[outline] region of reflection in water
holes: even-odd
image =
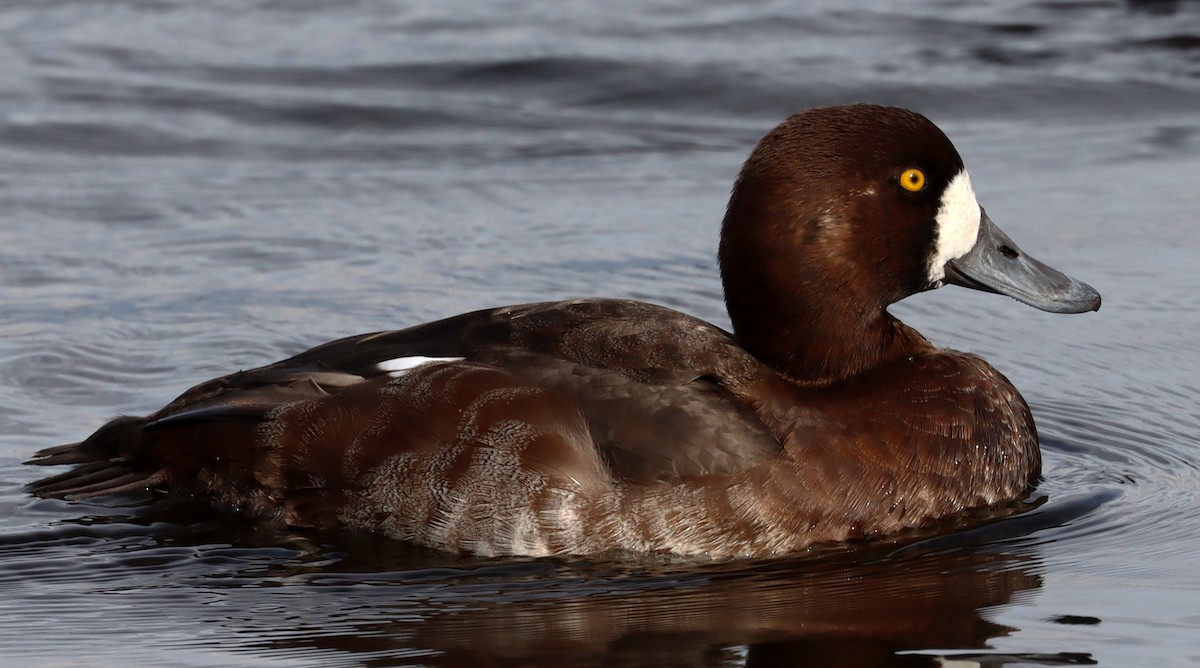
[[[239,635],[248,633],[260,649],[346,652],[366,662],[392,657],[435,654],[438,665],[544,664],[643,665],[804,665],[823,666],[936,665],[930,656],[898,656],[897,651],[932,648],[940,650],[982,650],[990,639],[1012,630],[987,620],[982,612],[1040,587],[1035,558],[1027,555],[974,552],[904,556],[902,565],[886,558],[862,565],[843,560],[714,567],[679,574],[604,570],[603,564],[542,564],[556,572],[515,580],[504,576],[505,566],[487,566],[452,574],[392,573],[365,591],[351,579],[331,578],[304,584],[305,596],[324,596],[340,603],[329,608],[331,620],[307,618],[291,632],[274,625],[282,620],[256,618],[251,629],[225,620],[210,620]]]
[[[1051,665],[1091,663],[1083,654],[1002,655],[989,651],[990,641],[1017,630],[989,620],[989,610],[1032,600],[1042,585],[1042,563],[1032,533],[1073,519],[1039,500],[1025,513],[979,527],[898,546],[894,544],[831,548],[828,552],[781,560],[703,564],[638,556],[605,561],[532,560],[512,561],[458,558],[370,535],[350,532],[298,532],[240,521],[200,505],[173,501],[147,505],[128,516],[129,506],[57,523],[50,531],[2,537],[0,550],[24,557],[0,583],[38,579],[43,587],[80,586],[133,616],[182,624],[186,637],[166,649],[216,650],[252,661],[275,658],[326,665],[661,665],[922,666],[957,657],[992,666],[1015,661]],[[64,568],[82,552],[100,556],[86,572]],[[1098,501],[1075,508],[1074,518],[1095,512]],[[41,501],[48,513],[62,515],[63,503]],[[1058,624],[1080,623],[1067,616]]]
[[[1016,659],[986,653],[990,640],[1015,630],[988,620],[988,609],[1031,598],[1042,584],[1037,548],[1018,538],[1064,518],[1032,511],[991,525],[904,546],[880,545],[788,560],[702,564],[638,557],[639,561],[507,561],[460,559],[360,533],[300,534],[234,521],[200,507],[178,504],[133,517],[94,516],[66,522],[54,535],[96,538],[95,550],[112,552],[99,576],[110,585],[128,580],[125,603],[189,622],[189,648],[216,647],[250,657],[298,657],[323,663],[473,665],[803,665],[822,666],[939,665],[939,659],[969,653],[988,666]],[[1086,655],[1039,655],[1035,661],[1056,664],[1088,662]],[[144,585],[168,574],[172,588]],[[79,544],[45,546],[76,552]],[[27,546],[36,543],[25,536],[11,542]],[[205,597],[178,596],[182,592],[206,592]]]

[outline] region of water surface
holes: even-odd
[[[1200,349],[1200,274],[1194,268],[1200,237],[1200,5],[1184,1],[937,2],[849,9],[842,3],[562,3],[236,2],[29,0],[0,5],[0,466],[0,658],[15,665],[933,665],[952,659],[987,665],[1184,665],[1200,661]],[[249,524],[194,506],[34,500],[21,489],[42,472],[20,464],[39,448],[82,438],[114,414],[152,411],[196,381],[269,362],[333,337],[414,323],[478,307],[577,296],[631,297],[669,305],[724,324],[715,257],[717,228],[734,174],[760,134],[799,108],[854,100],[899,104],[927,113],[955,139],[987,211],[1026,250],[1098,287],[1106,302],[1100,313],[1071,317],[1047,315],[995,296],[948,289],[912,298],[894,310],[939,344],[983,354],[1020,387],[1037,416],[1047,466],[1037,509],[995,525],[919,542],[724,565],[588,560],[456,560],[365,535],[292,532]]]

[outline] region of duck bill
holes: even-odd
[[[1057,313],[1080,313],[1098,310],[1102,299],[1095,289],[1046,265],[1024,252],[981,210],[980,230],[975,245],[964,255],[947,263],[945,271],[945,283],[1008,296],[1041,310]]]

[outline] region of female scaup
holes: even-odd
[[[430,547],[481,555],[587,554],[613,550],[654,551],[722,558],[795,552],[816,543],[887,535],[1023,496],[1041,473],[1036,430],[1026,403],[1007,379],[978,356],[938,349],[887,312],[889,304],[947,283],[1004,294],[1046,311],[1072,313],[1098,309],[1098,293],[1024,254],[981,210],[957,150],[937,127],[915,112],[869,104],[808,110],[794,115],[765,136],[747,160],[734,186],[721,232],[719,258],[733,333],[664,307],[632,301],[596,299],[530,304],[479,311],[401,330],[368,334],[327,343],[283,361],[199,384],[149,417],[117,417],[84,441],[42,451],[32,463],[75,467],[30,485],[35,495],[76,499],[148,489],[200,496],[255,517],[275,517],[293,526],[363,528]]]

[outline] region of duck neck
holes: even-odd
[[[769,290],[758,290],[752,302],[730,293],[727,285],[727,298],[735,334],[739,344],[761,361],[794,383],[806,386],[822,386],[850,379],[895,359],[929,349],[930,345],[921,335],[896,319],[881,305],[874,305],[851,294],[845,289],[827,287],[814,290],[790,291],[786,294],[772,295]],[[818,295],[820,299],[806,299],[805,295]]]

